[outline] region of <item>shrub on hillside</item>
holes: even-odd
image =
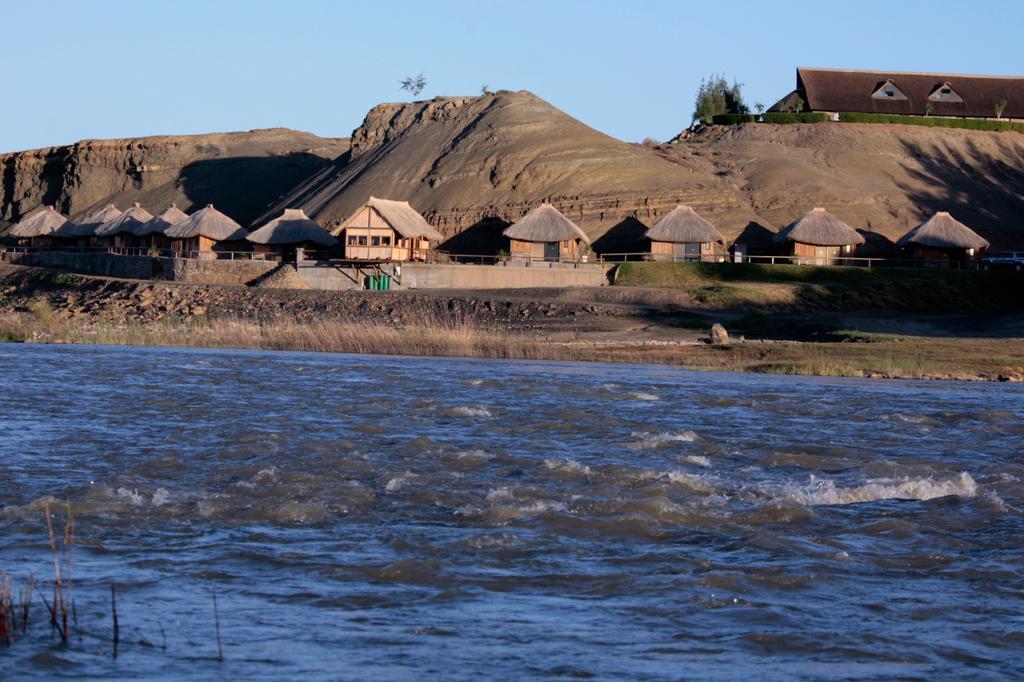
[[[926,117],[913,116],[843,112],[840,116],[840,122],[869,123],[887,123],[933,127],[957,128],[986,131],[1014,131],[1024,133],[1024,124],[1016,122],[978,119],[968,119],[946,118],[932,116]]]
[[[741,123],[756,122],[758,118],[756,114],[718,114],[713,117],[712,122],[716,125],[735,125]]]
[[[829,114],[818,112],[787,113],[779,112],[768,112],[763,115],[764,122],[778,124],[809,123],[816,123],[827,122],[831,120]]]

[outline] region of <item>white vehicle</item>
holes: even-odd
[[[1007,268],[1019,271],[1024,271],[1024,252],[998,252],[983,256],[981,264],[983,269],[987,270],[1001,268]]]

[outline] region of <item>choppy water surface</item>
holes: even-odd
[[[0,674],[13,676],[352,678],[591,676],[664,678],[965,676],[1012,677],[1024,662],[1024,391],[1014,386],[833,380],[692,373],[663,368],[155,349],[1,346],[0,565],[19,588],[27,572],[53,579],[42,506],[49,497],[71,501],[77,523],[73,586],[80,630],[65,647],[52,638],[38,597],[30,631],[0,653]],[[109,586],[117,583],[122,644],[117,661],[110,656]],[[217,663],[211,593],[217,594],[226,661]]]

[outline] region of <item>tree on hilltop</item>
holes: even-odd
[[[743,100],[741,92],[742,85],[734,80],[730,86],[723,75],[713,75],[701,81],[698,91],[692,120],[705,125],[711,124],[715,115],[724,114],[748,114],[750,110]]]
[[[419,95],[427,85],[427,81],[422,72],[415,77],[408,77],[400,81],[401,89],[409,91],[414,98]]]

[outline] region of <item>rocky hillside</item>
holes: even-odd
[[[283,129],[187,136],[163,136],[116,140],[88,140],[71,145],[0,155],[0,227],[15,221],[42,204],[52,204],[65,214],[80,218],[110,200],[123,208],[136,201],[155,214],[175,202],[185,210],[212,202],[244,224],[248,224],[273,201],[317,171],[332,164],[335,159],[348,151],[348,139],[323,139],[308,133]]]
[[[878,246],[898,237],[936,210],[947,210],[991,241],[994,248],[1024,248],[1024,135],[903,125],[831,123],[788,125],[748,124],[731,127],[714,127],[699,138],[660,146],[655,153],[699,172],[715,174],[736,200],[756,215],[759,224],[776,230],[814,206],[823,206],[853,226],[868,233],[869,243]],[[710,205],[703,210],[727,236],[734,237],[743,228]]]
[[[712,208],[737,224],[755,218],[731,188],[701,164],[666,160],[643,147],[628,144],[600,133],[528,92],[502,92],[480,97],[442,98],[408,104],[386,104],[373,108],[352,137],[351,159],[345,167],[325,170],[295,190],[280,206],[300,207],[324,225],[339,224],[371,195],[409,201],[447,236],[466,231],[458,241],[483,248],[487,237],[496,234],[492,220],[512,221],[522,216],[529,208],[548,200],[595,237],[622,224],[618,231],[636,231],[635,218],[648,222],[682,201]]]
[[[370,195],[409,200],[447,235],[457,235],[444,247],[466,251],[496,247],[501,227],[544,200],[552,202],[594,237],[598,252],[646,250],[641,232],[678,203],[688,203],[712,220],[727,237],[755,245],[770,242],[771,234],[814,206],[824,206],[868,235],[868,252],[886,253],[894,240],[934,210],[949,210],[991,240],[995,248],[1022,247],[1019,236],[1024,227],[1024,135],[876,124],[745,125],[712,128],[700,136],[654,147],[624,143],[590,128],[528,92],[502,93],[480,97],[444,98],[408,104],[388,104],[375,107],[353,134],[350,163],[325,170],[298,187],[277,206],[299,206],[326,226],[339,223]]]
[[[444,249],[486,254],[504,246],[500,229],[544,200],[553,203],[589,233],[598,252],[644,251],[643,231],[678,203],[688,203],[715,223],[727,238],[756,246],[770,243],[771,234],[814,206],[824,206],[868,235],[868,252],[892,250],[892,241],[934,210],[947,210],[988,238],[996,249],[1024,248],[1024,136],[1018,134],[874,124],[746,125],[710,128],[699,136],[660,145],[629,144],[600,133],[528,92],[504,92],[478,97],[449,97],[404,104],[383,104],[372,109],[348,141],[281,129],[238,133],[100,141],[0,156],[0,225],[46,202],[76,217],[109,200],[123,206],[137,200],[153,212],[176,200],[183,209],[213,201],[245,224],[258,224],[286,207],[300,207],[326,227],[340,223],[370,196],[408,200],[448,237]]]

